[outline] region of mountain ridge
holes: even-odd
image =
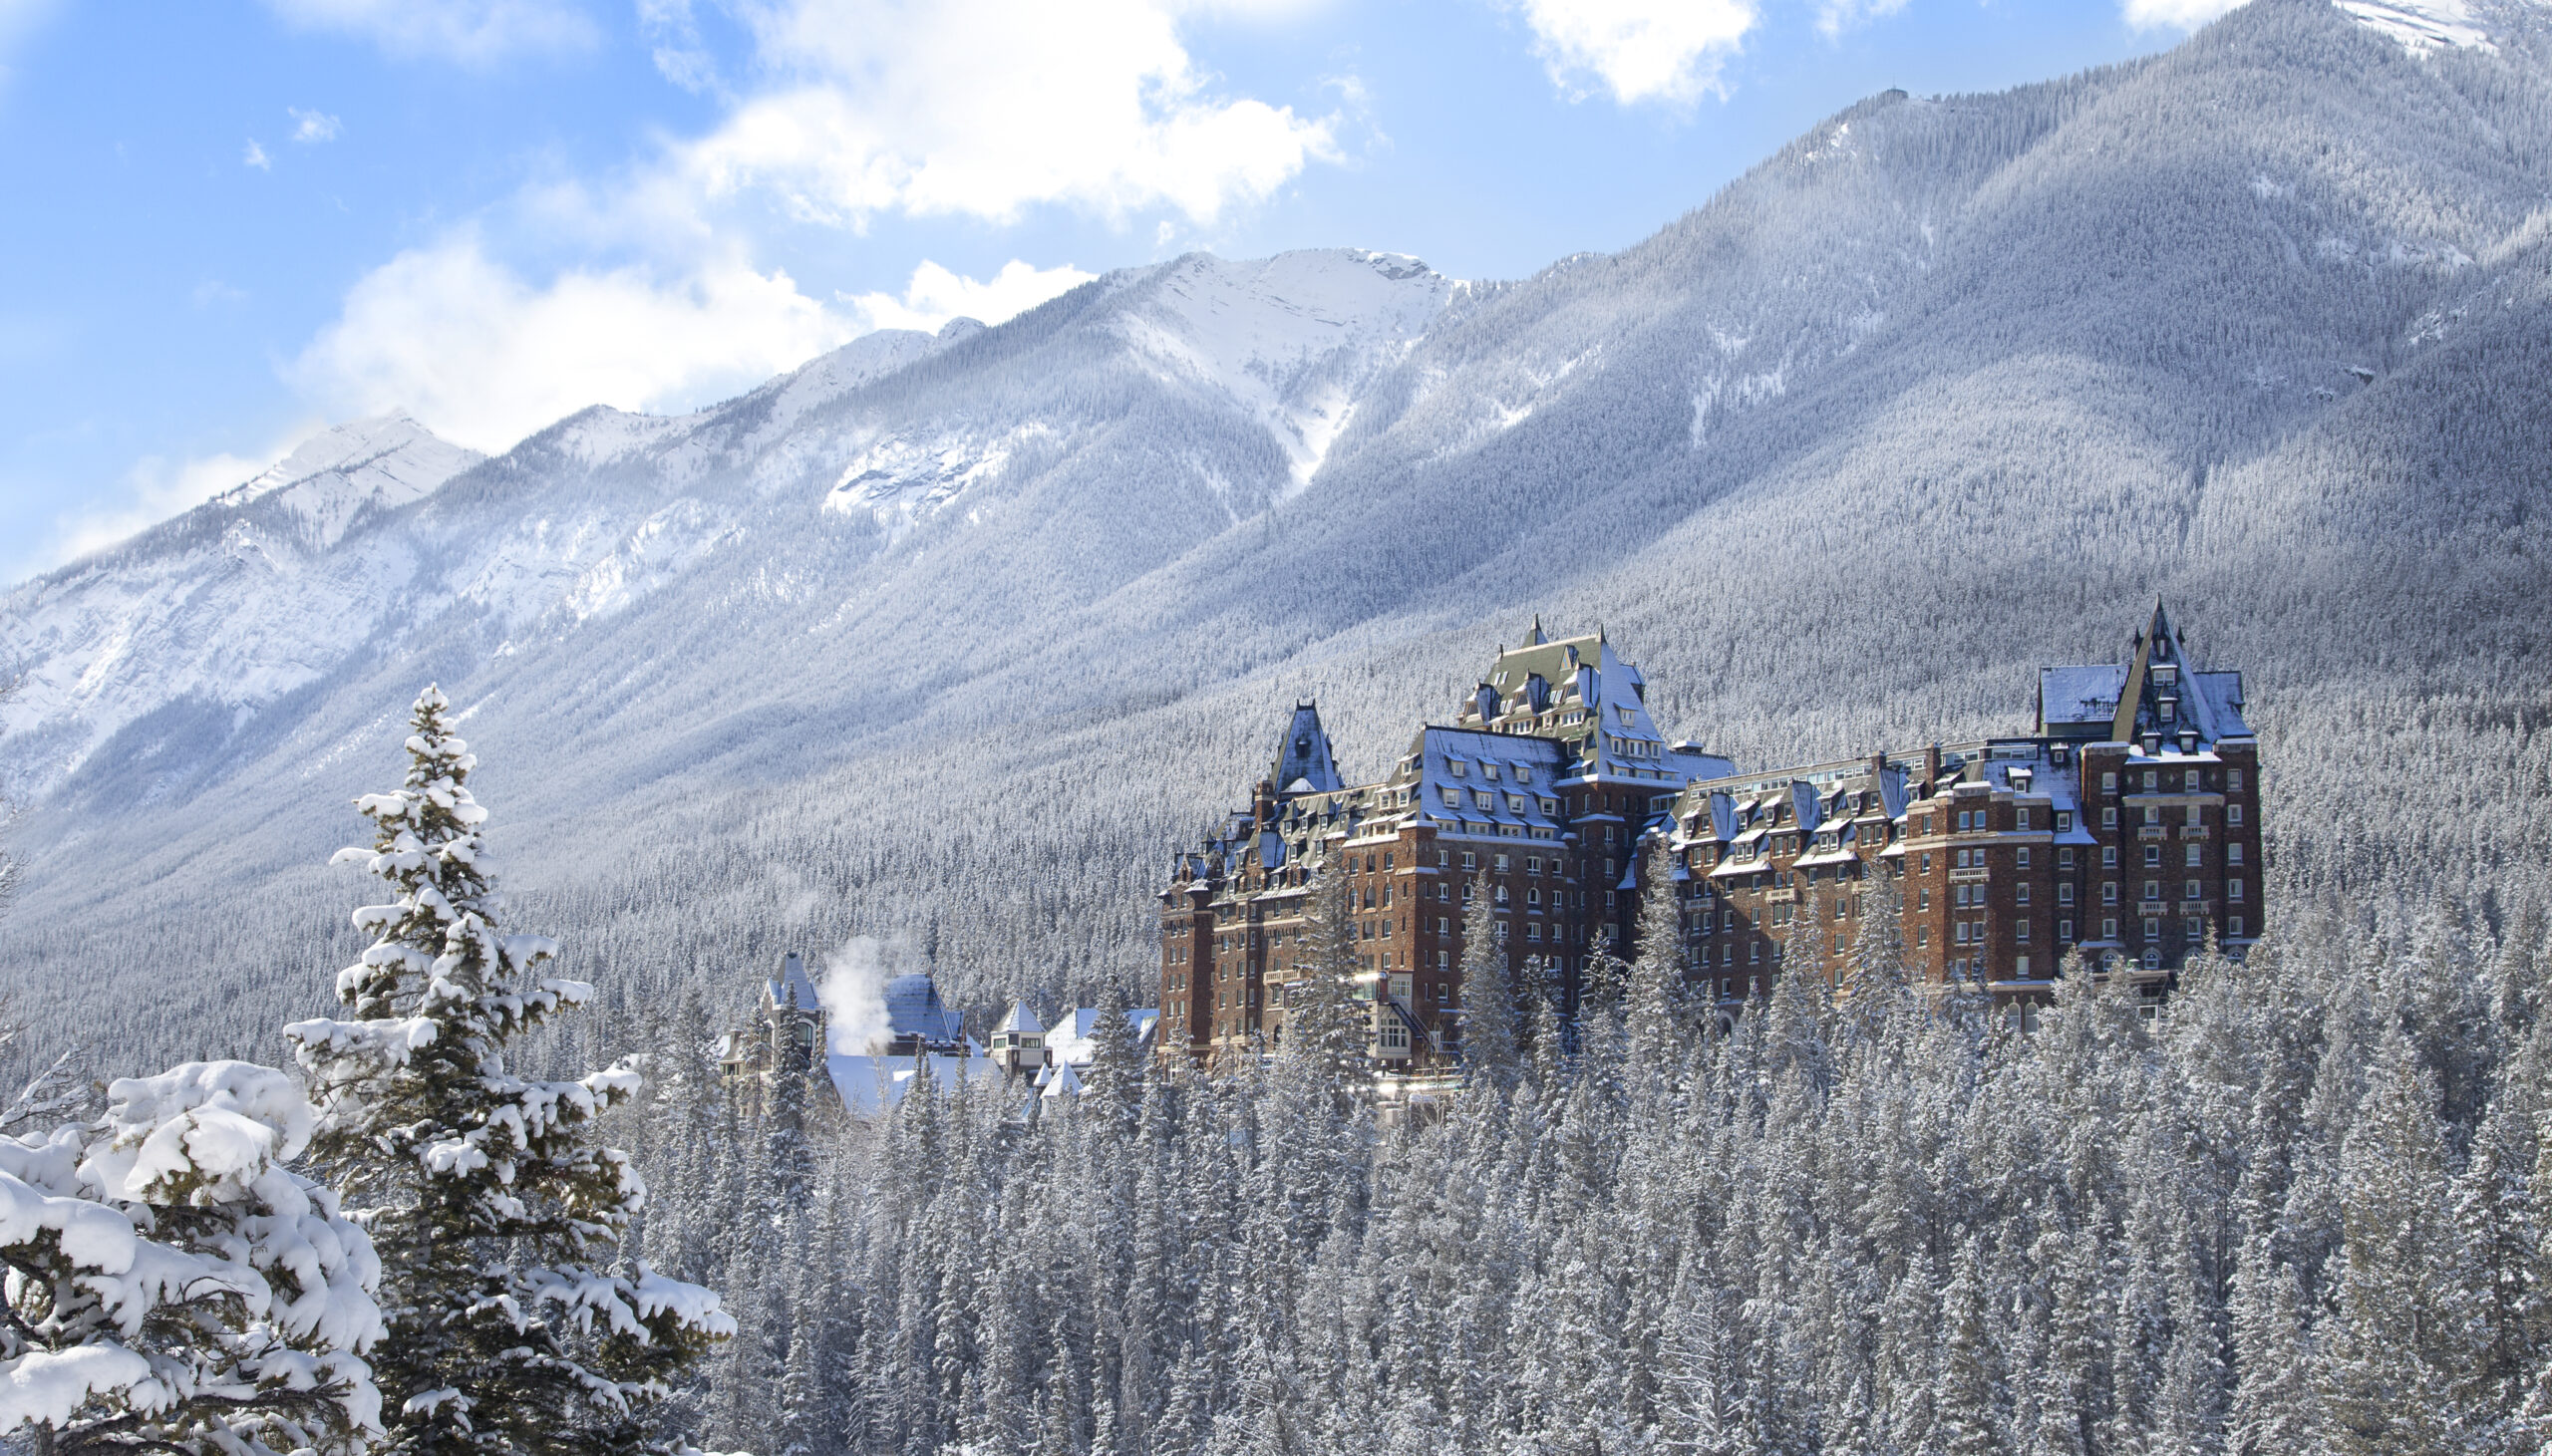
[[[833,394],[818,374],[778,427],[782,381],[674,422],[585,411],[346,531],[337,570],[392,582],[359,639],[320,645],[297,684],[254,706],[180,695],[133,716],[42,788],[24,822],[27,908],[0,933],[0,976],[62,1014],[69,967],[186,954],[242,988],[241,1012],[303,1005],[339,930],[297,909],[252,936],[190,924],[183,908],[248,892],[284,907],[329,894],[318,864],[416,685],[442,680],[486,755],[485,794],[525,854],[524,903],[578,925],[639,996],[783,945],[828,945],[856,929],[913,936],[961,999],[1082,995],[1099,979],[1139,977],[1151,870],[1264,754],[1268,705],[1317,691],[1351,771],[1397,749],[1396,727],[1442,707],[1526,615],[1606,626],[1648,673],[1664,726],[1753,765],[2013,725],[2035,662],[2095,661],[2160,590],[2211,661],[2250,669],[2282,795],[2273,843],[2292,885],[2379,886],[2382,851],[2344,844],[2350,775],[2387,774],[2442,817],[2445,789],[2412,781],[2421,750],[2522,777],[2538,750],[2488,724],[2533,713],[2520,672],[2552,635],[2524,590],[2546,541],[2542,365],[2552,93],[2526,16],[2489,49],[2408,49],[2314,0],[2260,0],[2166,54],[1988,97],[1878,96],[1835,115],[1646,241],[1499,285],[1376,275],[1373,321],[1290,349],[1302,312],[1210,333],[1215,368],[1172,368],[1194,322],[1160,281],[1202,266],[1237,300],[1271,260],[1122,269],[991,330],[871,346],[901,362]],[[21,703],[0,748],[9,773],[73,740]],[[2512,851],[2427,826],[2384,831],[2485,873]],[[1307,476],[1284,432],[1296,417],[1333,427]],[[2552,841],[2552,819],[2529,799],[2509,817],[2515,844]],[[1304,267],[1377,270],[1390,255],[1324,249]],[[0,608],[0,651],[17,652],[29,620],[14,593]],[[1167,332],[1161,352],[1127,342],[1122,319]]]

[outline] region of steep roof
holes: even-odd
[[[815,988],[805,972],[801,955],[793,951],[784,956],[779,974],[766,985],[768,1004],[773,1008],[811,1012],[821,1010],[821,1004]]]
[[[1332,792],[1346,787],[1336,768],[1332,747],[1320,721],[1316,701],[1297,703],[1281,742],[1269,780],[1280,795],[1309,792]]]

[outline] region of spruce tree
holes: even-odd
[[[392,885],[394,900],[356,911],[355,922],[379,938],[337,982],[352,1019],[307,1020],[285,1028],[318,1089],[322,1119],[311,1146],[317,1168],[360,1209],[382,1258],[388,1332],[375,1358],[391,1452],[563,1456],[662,1449],[665,1384],[734,1326],[709,1290],[615,1263],[616,1245],[646,1196],[627,1154],[597,1142],[595,1118],[641,1088],[641,1074],[627,1063],[571,1081],[524,1078],[507,1058],[525,1032],[592,996],[586,984],[535,975],[558,948],[545,938],[501,934],[480,828],[486,816],[466,785],[477,762],[446,723],[447,700],[431,687],[415,703],[404,785],[356,801],[376,827],[372,848],[340,851]]]
[[[1297,975],[1288,988],[1283,1052],[1287,1061],[1308,1071],[1318,1082],[1341,1091],[1362,1082],[1367,1072],[1372,1009],[1358,994],[1367,974],[1361,963],[1352,892],[1345,876],[1326,863],[1314,866],[1304,953],[1297,958]]]
[[[1511,973],[1508,948],[1498,941],[1484,880],[1474,882],[1463,919],[1461,962],[1462,1050],[1466,1067],[1494,1084],[1505,1085],[1514,1079],[1519,1054],[1515,979]]]
[[[287,1073],[241,1061],[190,1062],[154,1077],[119,1079],[108,1088],[107,1116],[97,1125],[0,1139],[0,1264],[8,1271],[0,1324],[0,1437],[47,1456],[139,1451],[237,1456],[359,1451],[379,1429],[381,1398],[362,1355],[383,1333],[375,1293],[380,1270],[366,1233],[343,1216],[334,1195],[285,1169],[308,1139],[315,1115]]]

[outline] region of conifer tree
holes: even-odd
[[[334,1195],[285,1169],[310,1135],[314,1114],[287,1073],[241,1061],[187,1063],[157,1076],[114,1081],[102,1124],[0,1139],[0,1264],[7,1272],[0,1346],[0,1437],[49,1456],[145,1450],[204,1456],[275,1456],[275,1452],[358,1452],[380,1429],[381,1397],[362,1354],[381,1337],[377,1262],[365,1232],[343,1216]]]
[[[554,1456],[658,1449],[665,1384],[734,1327],[713,1293],[637,1266],[614,1269],[615,1243],[643,1204],[646,1191],[625,1153],[597,1143],[595,1117],[640,1089],[641,1074],[626,1063],[570,1082],[524,1078],[507,1059],[524,1032],[591,997],[588,985],[534,974],[558,949],[542,937],[502,935],[479,828],[486,817],[466,786],[477,761],[446,724],[447,700],[430,687],[414,706],[404,785],[357,801],[377,829],[372,848],[340,851],[392,885],[394,900],[357,911],[355,921],[379,938],[337,982],[352,1019],[307,1020],[285,1028],[319,1090],[322,1121],[311,1145],[317,1167],[360,1208],[382,1258],[389,1332],[375,1357],[391,1451]]]
[[[1484,879],[1474,882],[1463,919],[1461,963],[1462,1043],[1464,1062],[1470,1069],[1498,1086],[1512,1082],[1519,1057],[1515,978],[1511,974],[1508,948],[1498,941]]]
[[[1341,1091],[1362,1080],[1367,1068],[1371,1010],[1358,993],[1367,975],[1362,964],[1351,888],[1345,876],[1326,863],[1314,866],[1303,955],[1297,957],[1297,976],[1288,988],[1283,1051],[1287,1061],[1307,1071],[1322,1084]]]

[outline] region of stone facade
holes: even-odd
[[[1425,727],[1382,779],[1352,788],[1341,780],[1315,706],[1299,705],[1248,809],[1229,814],[1174,863],[1162,903],[1160,1051],[1201,1057],[1282,1043],[1285,998],[1299,971],[1315,871],[1344,876],[1356,915],[1363,986],[1374,1013],[1371,1052],[1387,1070],[1417,1071],[1458,1058],[1463,922],[1469,896],[1487,894],[1511,970],[1571,1003],[1588,955],[1607,945],[1627,950],[1643,893],[1670,893],[1680,902],[1687,972],[1733,1010],[1788,970],[1839,988],[1857,965],[1889,957],[1919,980],[1972,983],[2023,1006],[2043,995],[2069,952],[2159,993],[2183,958],[2212,940],[2237,956],[2262,930],[2257,742],[2244,719],[2240,674],[2199,670],[2158,604],[2123,665],[2044,670],[2034,732],[1746,774],[1690,743],[1668,743],[1647,714],[1645,680],[1598,636],[1503,648],[1451,725]]]

